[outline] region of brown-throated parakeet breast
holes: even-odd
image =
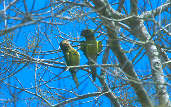
[[[69,41],[67,40],[63,40],[60,44],[60,46],[63,52],[66,63],[68,66],[76,66],[80,64],[80,56],[79,52],[76,51],[78,50],[76,50],[71,46]],[[70,68],[69,71],[71,72],[72,76],[73,79],[78,89],[79,84],[76,74],[76,68]]]
[[[88,59],[88,63],[89,65],[96,64],[97,62],[97,58],[98,54],[102,51],[102,43],[101,41],[97,41],[95,36],[94,35],[95,32],[94,31],[90,29],[85,29],[87,30],[83,30],[81,33],[81,36],[85,37],[86,40],[85,41],[81,41],[80,43],[81,49],[87,58]],[[97,75],[96,71],[96,67],[95,66],[91,66],[90,69],[91,69],[93,81],[97,80],[96,79],[96,75]]]

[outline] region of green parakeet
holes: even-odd
[[[100,52],[101,52],[102,48],[102,42],[100,41],[96,41],[96,37],[94,35],[95,32],[94,31],[90,29],[85,29],[87,30],[83,30],[81,33],[81,36],[85,37],[86,40],[85,41],[81,41],[80,43],[81,49],[84,53],[88,60],[88,64],[90,65],[98,63],[97,62],[97,57]],[[96,75],[97,75],[96,71],[96,67],[95,66],[91,66],[90,69],[91,69],[93,81],[97,80],[96,79]]]
[[[60,46],[63,52],[66,63],[68,66],[76,66],[80,64],[80,56],[79,52],[76,51],[78,50],[76,50],[71,46],[69,41],[67,40],[63,40],[60,44]],[[70,68],[69,70],[75,83],[78,89],[79,84],[76,74],[76,68]]]

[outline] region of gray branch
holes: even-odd
[[[117,41],[116,33],[117,31],[115,30],[119,28],[115,27],[115,23],[113,21],[105,20],[104,18],[103,22],[106,26],[108,30],[108,35],[111,40],[109,44],[110,47],[115,54],[118,59],[123,71],[128,75],[134,78],[136,82],[137,81],[141,81],[138,78],[137,74],[135,72],[132,64],[126,56],[122,51],[118,39]],[[107,1],[108,0],[94,0],[93,2],[95,5],[95,9],[98,11],[96,11],[99,15],[100,16],[104,16],[110,18],[125,18],[121,14],[113,10]],[[142,85],[143,84],[138,84],[134,82],[130,82],[131,85],[134,89],[138,97],[141,104],[145,107],[151,107],[153,106],[149,97],[147,93]],[[101,7],[104,7],[102,10]],[[133,79],[131,78],[127,77],[130,79]],[[109,29],[110,28],[112,29]]]

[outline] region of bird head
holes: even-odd
[[[70,42],[67,40],[63,40],[60,44],[60,46],[62,50],[68,50],[70,47]]]
[[[94,36],[94,30],[90,29],[85,29],[87,30],[84,30],[81,32],[81,36],[86,37],[90,37]]]

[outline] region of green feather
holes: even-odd
[[[103,41],[97,41],[98,51],[98,56],[101,52],[103,47],[102,42]]]
[[[81,49],[86,57],[87,57],[88,61],[89,66],[90,65],[93,65],[97,63],[97,58],[98,54],[102,51],[102,42],[100,41],[96,41],[96,39],[94,35],[94,31],[89,29],[85,30],[84,29],[81,33],[81,36],[85,37],[86,41],[81,41],[80,43]],[[96,71],[96,67],[92,66],[89,68],[91,69],[93,81],[97,80],[96,79],[97,74]]]
[[[80,64],[80,54],[70,45],[69,41],[65,40],[63,40],[60,44],[60,46],[63,52],[65,60],[66,60],[66,64],[69,66],[76,66]],[[76,75],[76,71],[78,71],[74,68],[70,68],[70,70],[69,70],[75,83],[78,89],[79,83]]]

